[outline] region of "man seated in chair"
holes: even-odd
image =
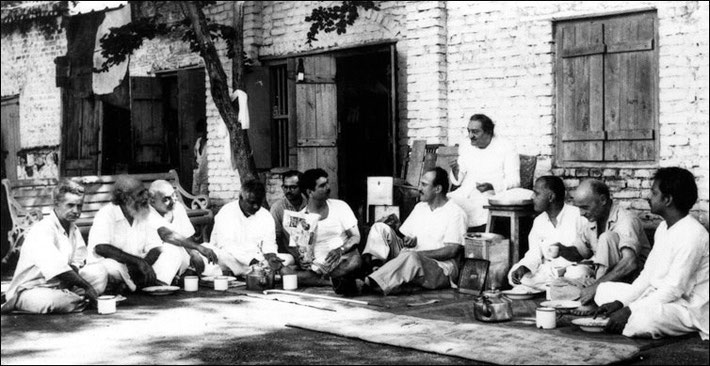
[[[580,252],[577,248],[587,246],[593,253],[592,257],[587,262],[591,262],[590,275],[593,279],[582,284],[579,300],[583,304],[591,304],[599,284],[608,281],[621,281],[629,283],[637,276],[643,267],[650,250],[650,245],[639,219],[634,213],[622,208],[612,200],[608,186],[599,180],[589,179],[582,182],[576,190],[574,196],[574,204],[579,208],[581,215],[588,220],[584,227],[578,233],[575,245],[567,247],[560,245],[556,245],[560,256],[572,262],[577,262],[585,260],[585,252]]]
[[[655,231],[654,246],[649,255],[644,269],[632,284],[610,282],[600,283],[594,300],[600,305],[596,315],[604,314],[610,316],[606,328],[608,332],[619,333],[629,337],[645,337],[658,338],[666,336],[676,336],[694,332],[698,332],[703,340],[708,340],[709,314],[709,236],[707,231],[689,212],[698,198],[694,175],[681,167],[660,168],[655,175],[649,198],[652,213],[660,215],[664,220]]]
[[[170,285],[176,276],[186,270],[189,262],[186,258],[184,249],[173,245],[164,245],[158,233],[158,228],[163,226],[163,219],[152,212],[149,204],[150,194],[140,181],[132,177],[123,175],[118,177],[114,186],[112,202],[100,209],[95,216],[89,235],[89,262],[101,264],[107,276],[101,289],[101,293],[108,283],[116,284],[119,288],[125,286],[131,291],[145,287],[157,285]]]
[[[53,190],[54,207],[51,212],[27,231],[13,278],[6,294],[7,301],[1,307],[3,314],[14,310],[33,313],[68,313],[83,311],[90,300],[95,301],[100,293],[97,289],[101,284],[90,282],[92,277],[85,277],[87,267],[84,266],[87,254],[86,246],[79,230],[74,223],[80,217],[84,198],[84,186],[64,178]]]
[[[466,216],[463,210],[446,196],[450,184],[445,169],[437,167],[427,171],[422,175],[419,187],[420,201],[402,225],[391,227],[383,223],[375,223],[371,228],[363,255],[366,270],[375,269],[365,280],[365,291],[369,289],[387,294],[399,289],[406,284],[419,286],[428,289],[446,288],[458,279],[458,263],[463,252],[464,236],[466,232]]]
[[[535,181],[533,193],[534,210],[540,214],[536,217],[528,237],[529,249],[523,258],[511,268],[508,278],[511,285],[517,285],[522,284],[535,289],[544,291],[549,283],[560,275],[564,269],[573,263],[562,257],[558,256],[558,245],[568,247],[578,244],[576,248],[583,258],[587,258],[592,255],[591,251],[585,246],[576,241],[577,232],[586,225],[577,207],[565,203],[566,190],[562,178],[551,176],[542,176]]]
[[[243,183],[241,189],[238,200],[229,203],[222,207],[216,216],[210,243],[204,245],[216,254],[218,266],[209,265],[205,272],[210,274],[219,275],[222,271],[229,270],[236,276],[247,275],[253,265],[268,266],[275,271],[280,271],[284,265],[288,266],[294,263],[293,257],[288,254],[277,253],[277,247],[275,239],[275,227],[273,219],[269,212],[261,206],[266,194],[264,184],[257,180],[250,180]]]
[[[173,245],[184,248],[186,257],[182,259],[189,261],[189,265],[197,274],[201,274],[204,270],[205,266],[208,262],[217,263],[217,256],[212,250],[195,242],[191,237],[195,234],[195,230],[187,214],[187,211],[177,198],[177,193],[175,189],[168,181],[162,180],[156,180],[150,186],[149,191],[151,195],[150,201],[152,210],[156,216],[163,218],[164,222],[159,224],[158,233],[165,244],[163,245]]]
[[[488,211],[483,206],[488,204],[489,197],[520,186],[520,163],[519,156],[511,142],[494,134],[495,125],[490,118],[482,114],[473,114],[468,124],[468,136],[470,140],[470,145],[461,145],[458,159],[451,163],[451,182],[459,188],[447,195],[464,210],[468,219],[467,225],[470,231],[484,231],[488,216]]]

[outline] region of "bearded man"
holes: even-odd
[[[171,284],[176,274],[185,267],[183,249],[173,245],[163,246],[158,230],[163,220],[151,212],[149,202],[150,197],[149,192],[138,179],[123,175],[118,178],[114,188],[112,202],[97,212],[88,239],[89,263],[100,263],[105,269],[107,282],[124,283],[131,291],[152,285]]]

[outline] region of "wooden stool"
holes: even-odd
[[[527,217],[534,217],[536,213],[535,212],[532,204],[523,206],[515,205],[488,205],[483,207],[489,210],[489,213],[486,228],[486,232],[489,233],[493,230],[494,222],[493,217],[508,217],[510,220],[510,236],[509,259],[509,263],[510,267],[519,261],[520,229],[520,218]]]

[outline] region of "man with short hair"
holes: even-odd
[[[293,258],[288,254],[278,254],[276,245],[274,220],[266,209],[261,206],[265,196],[265,189],[264,184],[257,180],[250,180],[243,183],[241,189],[238,200],[229,203],[222,207],[216,216],[210,244],[204,244],[214,251],[218,259],[218,264],[222,270],[230,270],[235,275],[244,275],[249,272],[250,266],[258,264],[269,265],[274,271],[278,271],[285,265],[293,265]]]
[[[329,198],[331,192],[327,172],[319,168],[305,171],[300,184],[301,191],[307,196],[307,205],[301,212],[307,215],[312,214],[318,215],[318,219],[315,229],[315,241],[312,246],[313,252],[313,263],[299,263],[302,270],[297,272],[299,284],[310,285],[320,285],[322,279],[329,277],[336,293],[348,296],[353,296],[357,294],[356,273],[360,266],[361,262],[357,247],[361,238],[355,215],[346,202]]]
[[[2,313],[15,310],[33,313],[65,313],[83,311],[89,300],[95,301],[100,293],[96,279],[102,276],[90,276],[85,279],[86,271],[84,266],[88,250],[80,233],[74,222],[80,217],[84,198],[84,187],[77,183],[68,179],[62,179],[53,190],[54,207],[51,212],[27,231],[12,281],[6,294],[7,301],[2,305]]]
[[[365,279],[365,286],[380,291],[386,295],[406,284],[417,285],[427,289],[447,288],[458,279],[458,261],[463,250],[464,238],[466,231],[466,216],[462,209],[446,197],[449,183],[446,171],[439,167],[427,171],[422,175],[419,187],[420,200],[401,227],[391,227],[383,223],[375,223],[370,230],[363,256],[371,256],[373,260],[363,259],[364,262],[385,263]]]
[[[108,276],[101,290],[110,282],[125,284],[130,291],[154,285],[170,285],[176,275],[186,269],[187,263],[184,259],[184,250],[175,246],[163,246],[157,229],[161,226],[162,218],[158,217],[151,211],[149,202],[150,194],[141,181],[129,176],[123,175],[118,177],[114,186],[112,202],[100,209],[95,216],[89,235],[89,262],[102,265]]]
[[[481,114],[472,115],[468,124],[468,136],[471,144],[461,144],[458,159],[451,163],[451,174],[450,178],[453,185],[460,186],[448,196],[464,210],[468,218],[467,225],[470,231],[484,231],[488,216],[488,211],[483,206],[488,204],[489,197],[520,186],[520,162],[518,153],[512,143],[494,134],[495,123],[488,116]]]
[[[511,268],[508,277],[511,285],[522,284],[540,290],[545,290],[546,285],[560,274],[557,269],[566,267],[574,263],[558,256],[557,246],[569,247],[580,243],[576,241],[577,232],[585,225],[577,207],[565,203],[566,190],[562,178],[551,176],[542,176],[535,181],[533,192],[534,211],[541,213],[535,218],[528,237],[529,249],[523,258]],[[588,258],[593,254],[584,244],[576,248],[583,258]]]
[[[282,176],[284,197],[272,205],[270,212],[274,219],[276,233],[275,234],[279,253],[289,253],[298,259],[297,248],[289,248],[289,233],[284,229],[283,225],[284,211],[287,210],[297,212],[301,211],[307,205],[307,200],[302,193],[299,184],[303,174],[296,170],[292,170],[285,172]]]
[[[586,258],[577,248],[586,246],[594,253],[590,260],[594,266],[595,282],[581,289],[580,302],[587,304],[592,302],[598,285],[603,282],[612,281],[620,281],[631,282],[643,267],[651,247],[643,229],[642,223],[634,213],[622,208],[612,200],[608,187],[601,181],[594,179],[589,179],[582,182],[576,190],[574,197],[574,203],[579,209],[582,216],[589,221],[578,234],[577,241],[574,246],[567,247],[558,245],[559,255],[572,262],[577,262]]]
[[[192,236],[196,233],[183,205],[179,202],[175,188],[167,180],[157,180],[151,183],[149,190],[151,197],[151,209],[158,216],[163,218],[164,222],[159,225],[158,232],[164,243],[185,248],[185,254],[182,259],[188,262],[198,274],[202,273],[207,262],[217,262],[216,254],[210,249],[193,241]]]
[[[606,330],[613,333],[620,333],[628,337],[635,336],[657,338],[665,336],[676,336],[697,331],[703,340],[708,340],[709,310],[709,236],[707,231],[689,212],[697,199],[697,186],[693,174],[682,168],[673,167],[659,169],[655,175],[649,198],[652,213],[659,215],[664,219],[655,232],[653,248],[649,255],[644,269],[632,284],[609,282],[601,283],[594,300],[601,305],[595,315],[610,315]]]

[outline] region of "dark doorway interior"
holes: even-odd
[[[131,146],[131,127],[130,110],[109,104],[105,102],[104,107],[102,161],[101,168],[101,174],[106,175],[115,175],[129,172],[132,159],[131,152],[127,147]]]
[[[381,52],[377,52],[337,58],[337,70],[336,81],[337,87],[338,115],[340,131],[338,144],[339,148],[339,197],[349,203],[362,219],[366,202],[367,176],[393,176],[394,170],[391,152],[394,141],[392,136],[391,95],[390,53],[387,48]]]

